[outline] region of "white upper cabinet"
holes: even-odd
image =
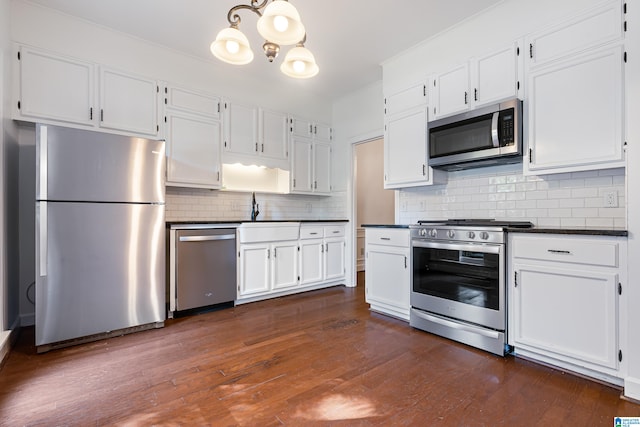
[[[288,116],[283,113],[260,109],[259,116],[260,125],[259,126],[259,155],[271,159],[271,164],[274,165],[280,163],[281,169],[288,169],[288,157],[289,153],[288,144]]]
[[[225,163],[229,153],[233,154],[249,156],[253,157],[257,155],[258,149],[258,107],[251,105],[246,105],[234,102],[226,101],[224,111],[225,135],[224,149],[225,153]],[[232,160],[228,163],[234,163]]]
[[[525,174],[537,174],[580,171],[624,166],[624,56],[622,38],[622,14],[620,2],[614,1],[530,36],[527,41],[529,48],[527,59],[528,72],[527,85],[527,101],[524,111],[528,125],[528,157],[525,161]]]
[[[289,169],[288,116],[282,113],[262,109],[255,106],[226,101],[224,109],[225,137],[223,159],[223,163],[257,164],[263,166],[285,169]]]
[[[384,188],[389,189],[427,185],[431,184],[441,176],[440,171],[434,171],[427,165],[428,153],[427,124],[427,88],[426,83],[419,83],[405,89],[390,94],[385,97],[384,152]]]
[[[40,50],[22,46],[16,53],[19,79],[14,98],[14,118],[31,120],[60,122],[68,124],[75,124],[90,127],[94,126],[93,118],[96,113],[94,106],[94,81],[95,69],[93,64]]]
[[[471,108],[469,95],[470,87],[469,64],[466,62],[442,73],[438,74],[433,78],[431,86],[432,91],[431,104],[432,119],[436,119],[456,113],[462,112]]]
[[[290,188],[292,193],[322,195],[329,195],[331,191],[331,160],[332,148],[331,144],[332,134],[331,126],[292,116],[289,120],[289,130],[291,138],[291,148],[292,152],[291,161]]]
[[[158,108],[159,98],[159,86],[155,80],[110,69],[42,50],[21,46],[17,52],[18,67],[16,74],[14,119],[43,122],[84,128],[91,127],[119,133],[149,137],[158,137],[160,132]]]
[[[431,79],[430,86],[432,90],[430,114],[430,121],[478,107],[517,97],[523,98],[519,75],[522,71],[522,56],[521,42],[516,41],[483,55],[475,57],[464,63],[442,73],[436,75]]]
[[[99,126],[103,128],[146,135],[155,136],[159,134],[158,115],[158,98],[159,86],[155,80],[123,72],[101,67],[100,72],[100,109]]]
[[[181,111],[185,113],[208,117],[215,120],[221,120],[221,101],[220,97],[180,87],[170,85],[164,88],[165,98],[164,105],[169,109]]]
[[[497,103],[504,100],[516,97],[522,98],[521,91],[523,85],[519,78],[519,72],[523,72],[523,66],[519,65],[523,56],[520,42],[514,42],[502,48],[485,55],[477,57],[472,60],[471,78],[473,87],[472,95],[473,107]]]

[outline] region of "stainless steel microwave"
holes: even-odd
[[[508,101],[477,109],[457,115],[430,122],[428,126],[429,148],[429,165],[435,168],[452,171],[499,164],[516,163],[522,161],[522,100],[513,99]]]

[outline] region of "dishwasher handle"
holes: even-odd
[[[227,240],[236,239],[236,234],[223,234],[221,235],[206,235],[184,236],[180,236],[179,239],[180,242],[197,242],[206,241]]]

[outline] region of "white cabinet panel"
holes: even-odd
[[[221,122],[205,118],[171,111],[167,115],[167,132],[166,136],[167,162],[167,185],[190,186],[208,188],[219,188],[221,183],[220,174],[221,169],[220,160],[222,131]]]
[[[260,109],[260,124],[259,128],[260,134],[260,151],[259,155],[277,161],[283,161],[282,168],[287,170],[288,154],[288,119],[287,115],[282,113]]]
[[[366,302],[370,304],[372,310],[377,311],[408,321],[410,308],[410,231],[406,229],[378,228],[365,228],[365,274]]]
[[[174,86],[165,86],[166,107],[172,109],[179,110],[187,113],[201,115],[219,120],[221,115],[221,102],[220,97],[186,89]]]
[[[291,192],[310,193],[313,189],[313,183],[312,176],[313,172],[312,155],[312,147],[313,143],[310,139],[293,137],[291,142],[292,152]]]
[[[468,63],[465,63],[435,76],[433,83],[433,94],[432,101],[433,107],[431,110],[433,113],[432,119],[436,119],[456,113],[462,112],[467,110],[471,107],[469,94],[470,80]]]
[[[314,176],[314,193],[319,194],[330,194],[331,190],[330,178],[331,176],[331,145],[327,143],[315,143],[313,156],[314,160],[313,166]]]
[[[320,123],[313,123],[313,136],[317,141],[332,142],[332,128],[328,125]]]
[[[431,184],[432,171],[427,165],[427,150],[426,107],[419,107],[387,118],[385,125],[384,159],[385,163],[385,188],[396,188]]]
[[[267,293],[270,289],[269,246],[268,244],[244,244],[240,245],[239,274],[239,286],[238,293],[239,297],[245,297],[257,294]]]
[[[519,50],[518,43],[513,43],[501,49],[479,57],[472,61],[472,81],[474,86],[473,95],[473,104],[474,108],[480,106],[499,102],[511,98],[517,97],[518,93],[518,54]]]
[[[623,90],[623,71],[622,46],[617,46],[582,55],[541,67],[530,73],[528,81],[528,129],[529,161],[525,163],[525,172],[540,174],[624,166],[623,137],[623,109],[624,105]]]
[[[345,239],[325,239],[325,265],[324,280],[332,280],[344,277],[345,273]]]
[[[101,67],[100,74],[100,117],[99,126],[103,128],[153,136],[157,135],[159,131],[157,106],[158,102],[158,86],[155,80]]]
[[[19,88],[16,98],[17,118],[23,118],[42,119],[89,126],[94,126],[93,117],[98,112],[94,110],[94,66],[90,63],[27,47],[20,47],[19,52]]]
[[[529,36],[526,43],[528,50],[529,68],[573,54],[579,53],[586,50],[621,38],[623,33],[621,1],[612,1],[591,9],[568,20],[563,21],[534,33]]]
[[[385,116],[391,116],[409,110],[415,109],[415,107],[424,106],[427,104],[427,96],[426,83],[422,82],[421,83],[408,87],[385,97],[384,104],[385,102]]]
[[[271,248],[272,264],[272,289],[275,290],[290,288],[298,285],[298,241],[293,241],[289,242],[280,242],[272,244]]]
[[[256,156],[258,151],[258,107],[232,102],[225,102],[225,114],[224,118],[225,126],[225,140],[224,147],[225,153],[230,153],[248,156]]]
[[[323,279],[323,266],[324,244],[321,239],[315,240],[300,240],[300,259],[301,277],[300,281],[301,285],[311,284],[321,282]]]
[[[610,368],[617,368],[617,286],[618,280],[616,274],[601,274],[574,269],[566,269],[515,264],[514,269],[517,274],[517,285],[514,289],[515,309],[515,345],[528,345],[551,352]]]

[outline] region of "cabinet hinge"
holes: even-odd
[[[167,98],[164,98],[164,101],[165,105],[168,105],[168,101]]]
[[[167,118],[165,115],[164,120],[164,122],[167,123]]]
[[[21,53],[19,52],[17,52],[17,56],[18,60],[21,60]]]
[[[103,122],[104,120],[104,112],[102,108],[100,111],[100,121]]]
[[[618,354],[618,358],[619,362],[622,362],[623,357],[622,350],[619,350]]]
[[[159,87],[157,84],[157,93],[159,93]]]
[[[514,273],[514,286],[517,287],[518,285],[517,275],[517,271],[515,272]]]
[[[436,87],[436,80],[433,81],[433,86]]]
[[[516,50],[516,55],[519,56],[520,54],[520,49],[518,46]]]
[[[297,279],[298,283],[300,280],[300,276],[298,276]]]
[[[517,81],[517,90],[521,89],[520,88],[520,83],[521,82]]]
[[[217,112],[220,113],[221,107],[219,102],[218,105]]]
[[[426,85],[423,85],[423,96],[426,97]]]
[[[435,106],[433,110],[435,116],[436,113],[436,108]]]
[[[168,94],[168,88],[165,86],[164,90],[165,94]]]
[[[478,89],[476,88],[474,88],[474,100],[477,101],[478,101]]]
[[[240,251],[238,251],[238,258],[240,258]]]
[[[227,147],[227,143],[225,140],[224,145],[225,149]]]
[[[618,285],[618,294],[621,295],[622,295],[622,286],[620,282]]]
[[[155,126],[157,127],[157,132],[159,132],[159,125]]]
[[[20,111],[21,107],[21,103],[22,102],[18,101],[17,106],[17,107]]]

